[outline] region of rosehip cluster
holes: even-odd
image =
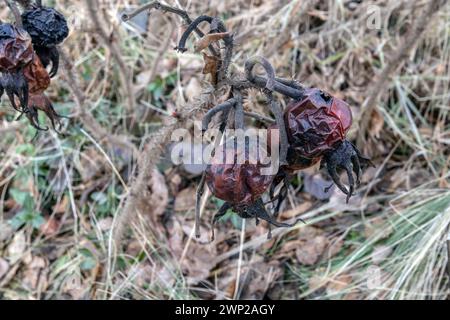
[[[38,110],[43,111],[51,122],[53,128],[58,132],[55,125],[62,116],[56,112],[51,102],[44,92],[49,87],[51,78],[55,76],[58,70],[59,60],[59,54],[56,46],[68,36],[67,22],[61,13],[52,8],[43,7],[39,1],[35,4],[30,4],[21,15],[16,15],[16,24],[0,23],[0,98],[5,91],[13,108],[20,113],[19,120],[23,114],[28,118],[32,126],[39,130],[49,130],[40,126],[38,118]],[[51,62],[50,74],[46,68]],[[17,7],[11,5],[12,9],[18,11]]]
[[[229,208],[244,218],[263,219],[276,226],[286,227],[294,224],[281,223],[274,220],[287,193],[290,177],[296,172],[311,166],[321,161],[321,167],[325,166],[329,174],[339,189],[347,195],[347,203],[359,183],[363,165],[371,164],[370,160],[362,155],[352,143],[345,138],[352,123],[352,113],[347,103],[317,88],[303,88],[298,84],[285,79],[275,78],[274,70],[268,61],[261,57],[253,57],[246,62],[246,77],[249,82],[256,84],[261,81],[265,83],[263,90],[269,101],[270,108],[275,117],[276,123],[268,129],[278,129],[280,137],[278,145],[281,165],[275,176],[265,176],[260,173],[258,165],[216,162],[216,155],[206,170],[206,183],[214,196],[226,201],[213,218],[213,225]],[[238,114],[242,114],[242,97],[235,95],[239,91],[235,89],[232,98],[208,111],[204,119],[203,130],[206,130],[214,113],[222,112],[222,131],[231,110],[235,112],[235,119],[239,119]],[[293,98],[284,111],[280,110],[272,95],[274,90]],[[278,201],[271,216],[267,211],[260,197],[269,189],[271,202]],[[261,64],[269,75],[267,79],[253,75],[252,70],[255,64]],[[340,180],[337,169],[343,169],[348,173],[349,187],[348,191]],[[267,150],[271,149],[271,130],[269,131]],[[284,184],[275,197],[275,191],[282,181]],[[219,148],[219,156],[223,156],[224,150]],[[235,129],[240,126],[235,122]],[[228,150],[225,154],[232,152]]]
[[[202,15],[192,21],[185,11],[156,2],[152,2],[122,16],[125,22],[145,10],[157,9],[177,14],[189,24],[175,49],[181,52],[187,51],[186,42],[191,33],[195,32],[201,39],[194,44],[195,51],[209,50],[210,56],[203,52],[205,63],[204,73],[211,74],[212,86],[229,86],[229,96],[226,101],[210,109],[204,117],[202,125],[203,132],[207,130],[209,124],[215,115],[220,115],[220,133],[229,124],[235,129],[244,129],[244,116],[249,116],[265,122],[267,118],[250,112],[244,113],[242,91],[252,88],[261,89],[266,96],[268,106],[275,119],[272,129],[276,129],[280,136],[276,140],[279,153],[280,165],[276,174],[263,174],[262,170],[264,166],[260,160],[249,162],[247,156],[254,152],[246,142],[238,148],[238,137],[232,138],[230,143],[221,146],[217,149],[201,178],[197,191],[195,215],[196,224],[195,235],[199,237],[200,204],[205,182],[214,196],[225,201],[213,219],[213,231],[215,222],[230,209],[243,218],[255,218],[257,222],[261,219],[279,227],[287,227],[295,224],[280,223],[275,219],[281,204],[287,193],[290,176],[297,171],[311,166],[319,162],[326,167],[335,184],[347,195],[347,202],[352,195],[355,187],[354,171],[356,175],[356,187],[359,183],[361,174],[361,165],[370,164],[370,160],[362,156],[353,144],[345,139],[352,122],[350,107],[343,101],[317,88],[306,89],[296,81],[276,77],[273,66],[263,57],[252,57],[245,62],[245,78],[228,77],[234,45],[233,37],[219,18]],[[277,202],[272,215],[267,211],[261,197],[268,190],[270,194],[271,202]],[[275,92],[293,99],[284,111],[274,97]],[[346,170],[349,180],[349,190],[342,184],[337,173],[338,168]],[[265,70],[267,77],[260,76],[253,74],[254,65],[261,65]],[[209,30],[206,35],[197,27],[202,23],[209,23]],[[270,138],[265,149],[272,154]],[[285,183],[275,197],[275,192],[281,182]],[[246,161],[236,161],[243,154]],[[224,46],[217,45],[217,41],[222,41]],[[235,160],[230,162],[222,160],[225,158]],[[221,137],[215,137],[218,142]]]

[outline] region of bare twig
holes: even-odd
[[[26,9],[28,9],[32,7],[32,1],[30,0],[13,0],[16,2],[23,8]],[[40,6],[41,1],[39,0],[40,1],[36,1],[37,5]]]
[[[16,22],[16,26],[22,28],[23,26],[22,21],[21,14],[15,2],[13,2],[9,0],[4,0],[7,6],[9,7],[13,14]]]
[[[158,0],[153,2],[149,3],[142,6],[129,13],[123,13],[121,16],[122,21],[126,22],[139,14],[144,11],[150,11],[153,9],[160,10],[164,12],[168,12],[173,13],[179,16],[184,20],[187,25],[191,25],[193,21],[192,20],[186,11],[160,3]],[[199,29],[196,26],[193,31],[200,37],[204,37],[204,33]],[[216,50],[212,46],[208,46],[211,53],[217,56]]]
[[[274,119],[254,112],[244,112],[244,115],[248,117],[253,118],[261,122],[265,122],[269,124],[274,124],[275,122],[275,120]]]

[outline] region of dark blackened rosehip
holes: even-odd
[[[234,210],[239,213],[246,207],[252,205],[265,192],[272,182],[273,175],[263,175],[261,170],[264,166],[259,162],[236,163],[236,159],[245,151],[238,148],[234,148],[234,143],[229,142],[225,145],[219,146],[206,171],[206,183],[213,194],[218,198],[230,203]]]
[[[31,63],[25,67],[23,72],[26,79],[28,83],[28,87],[30,95],[41,94],[47,89],[50,84],[50,77],[47,71],[41,62],[39,57],[35,54]]]
[[[16,72],[31,62],[34,54],[31,39],[28,33],[24,30],[7,23],[5,24],[0,24],[0,72]]]
[[[69,32],[66,20],[62,14],[53,8],[43,7],[40,7],[24,11],[22,15],[23,25],[24,29],[30,34],[34,45],[46,47],[51,47],[60,43],[68,36]]]
[[[310,158],[315,158],[322,155],[326,151],[331,149],[333,145],[344,140],[347,132],[351,125],[352,121],[352,116],[351,111],[347,103],[320,90],[315,88],[305,90],[304,98],[300,101],[291,102],[288,106],[284,114],[290,146],[303,157]]]

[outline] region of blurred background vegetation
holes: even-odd
[[[316,167],[301,172],[293,183],[280,220],[301,216],[307,223],[291,229],[277,229],[272,240],[266,240],[267,227],[229,214],[218,224],[215,242],[209,243],[210,219],[222,202],[211,197],[205,202],[200,239],[193,237],[195,189],[199,179],[198,168],[171,165],[166,149],[151,143],[173,120],[172,114],[195,103],[210,86],[207,76],[202,74],[203,56],[189,51],[181,55],[173,49],[185,27],[179,17],[155,11],[149,15],[145,12],[126,24],[120,21],[121,12],[132,10],[146,1],[62,1],[43,1],[54,6],[69,19],[71,33],[61,46],[63,53],[62,69],[48,91],[57,111],[72,118],[64,123],[64,137],[52,132],[41,133],[32,141],[35,132],[24,119],[18,121],[6,98],[2,99],[0,113],[0,299],[211,299],[230,298],[311,299],[447,299],[449,292],[449,272],[450,172],[450,6],[446,4],[422,26],[426,29],[400,61],[393,61],[430,1],[365,0],[309,1],[238,0],[228,1],[167,0],[167,4],[186,9],[192,17],[204,14],[221,17],[235,36],[236,47],[231,70],[242,71],[245,59],[256,54],[265,56],[275,67],[279,76],[296,78],[305,85],[321,88],[347,101],[352,107],[355,122],[349,136],[377,166],[366,171],[356,196],[346,206],[345,196],[335,189],[326,194],[321,191],[330,179]],[[145,201],[137,204],[138,212],[132,219],[120,219],[137,163],[149,152],[157,155],[155,167],[142,166],[150,171],[145,182]],[[263,95],[252,90],[245,98],[246,110],[267,115]],[[205,109],[194,113],[183,125],[191,130]],[[12,14],[1,2],[0,20],[12,22]],[[374,9],[379,9],[381,28],[371,28]],[[376,98],[372,108],[361,111],[363,106],[375,94]],[[387,78],[379,78],[390,64],[396,65]],[[248,125],[263,125],[249,120]]]

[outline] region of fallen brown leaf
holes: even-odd
[[[56,214],[64,214],[66,211],[68,207],[69,203],[69,198],[66,196],[64,196],[59,202],[55,204],[53,208],[53,212]]]
[[[196,189],[193,187],[189,187],[191,188],[186,188],[180,191],[177,195],[175,200],[174,209],[177,212],[184,212],[194,208],[195,207],[195,203]]]
[[[0,242],[6,241],[7,240],[14,234],[14,230],[11,225],[5,222],[0,222]]]
[[[24,231],[18,231],[14,236],[11,242],[7,248],[8,257],[10,264],[14,264],[15,263],[22,258],[23,255],[27,247],[25,233],[24,235]]]
[[[43,257],[34,256],[28,264],[27,264],[22,281],[23,285],[29,289],[34,290],[45,291],[48,285],[48,263]]]
[[[296,253],[296,257],[299,263],[306,265],[314,265],[319,259],[324,252],[328,244],[328,239],[324,236],[319,236],[309,239],[305,242],[303,242],[301,246],[297,248]]]
[[[40,228],[39,228],[43,235],[48,236],[48,237],[51,236],[55,235],[58,231],[60,226],[60,221],[54,217],[51,217],[45,220],[47,221],[41,225]]]
[[[368,132],[372,137],[379,138],[384,125],[384,119],[380,112],[375,109],[372,112],[369,128]]]

